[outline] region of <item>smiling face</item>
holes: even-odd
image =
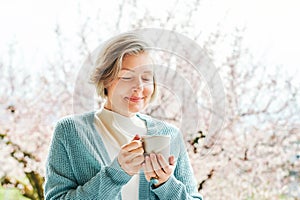
[[[125,116],[131,116],[140,111],[144,109],[149,103],[154,92],[153,73],[152,61],[147,53],[140,53],[136,55],[126,55],[123,59],[121,71],[119,72],[118,76],[107,89],[107,101],[105,107],[106,108],[113,111]]]

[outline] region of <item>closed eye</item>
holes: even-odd
[[[125,80],[129,81],[127,80],[132,80],[134,78],[130,77],[119,77],[119,79]]]
[[[149,82],[153,80],[152,78],[143,78],[143,81]]]
[[[153,80],[153,75],[151,74],[145,74],[141,77],[143,81],[148,82],[152,82]]]

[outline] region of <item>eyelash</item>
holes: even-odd
[[[143,80],[149,82],[147,81],[151,81],[151,79],[147,78],[143,78]]]
[[[131,80],[133,78],[131,77],[120,77],[120,79],[127,80]]]
[[[128,81],[134,79],[131,77],[120,77],[118,78],[126,81]],[[142,78],[143,81],[147,81],[148,82],[152,80],[151,78]]]

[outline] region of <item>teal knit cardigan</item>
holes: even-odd
[[[111,160],[108,153],[105,148],[100,134],[98,133],[94,124],[94,111],[80,115],[76,115],[63,118],[56,125],[49,151],[46,166],[45,188],[45,200],[63,199],[98,200],[121,200],[121,189],[131,178],[120,166],[116,158]],[[139,200],[154,200],[158,199],[167,200],[202,199],[201,195],[197,192],[196,182],[193,176],[192,170],[182,137],[178,129],[169,124],[162,121],[156,120],[146,115],[138,114],[137,116],[146,122],[147,130],[148,135],[158,134],[171,136],[171,142],[170,153],[176,157],[176,167],[172,176],[165,183],[155,189],[145,178],[142,170],[140,171],[139,190]]]

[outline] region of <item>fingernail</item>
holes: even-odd
[[[149,163],[150,162],[150,158],[148,157],[147,156],[145,162]]]
[[[134,140],[140,140],[140,137],[137,133],[133,139]]]

